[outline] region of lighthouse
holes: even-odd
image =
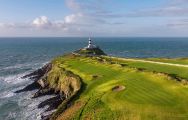
[[[78,50],[74,52],[72,53],[76,55],[93,56],[106,55],[98,46],[94,45],[90,37],[88,40],[88,45],[85,47]]]
[[[98,47],[92,43],[91,38],[89,38],[88,45],[86,48],[87,49],[93,49]]]

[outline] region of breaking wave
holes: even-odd
[[[16,94],[12,91],[3,91],[5,92],[0,93],[0,98],[8,98],[14,96]]]
[[[1,80],[7,83],[16,84],[26,81],[28,79],[23,79],[22,77],[27,74],[29,73],[27,72],[25,73],[18,74],[16,75],[12,75],[0,77],[0,81]]]

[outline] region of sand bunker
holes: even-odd
[[[116,91],[116,92],[124,90],[126,87],[122,85],[119,85],[114,87],[113,86],[112,91]]]

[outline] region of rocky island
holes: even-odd
[[[53,111],[46,115],[42,115],[42,120],[95,120],[128,120],[126,119],[135,120],[147,120],[154,119],[159,120],[173,119],[184,120],[188,119],[188,75],[188,59],[159,59],[155,58],[141,59],[119,58],[106,55],[100,48],[92,44],[91,39],[89,39],[89,43],[87,47],[81,49],[54,59],[49,63],[43,67],[23,77],[28,77],[35,82],[16,92],[16,93],[38,89],[38,91],[33,95],[32,99],[46,95],[56,95],[53,97],[46,100],[38,105],[39,109],[45,106],[49,106],[46,112]]]

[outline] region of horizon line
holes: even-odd
[[[88,37],[95,38],[188,38],[188,36],[3,36],[1,37],[0,35],[0,38],[90,38]]]

